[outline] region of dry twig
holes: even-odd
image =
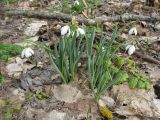
[[[151,22],[158,21],[160,21],[160,16],[147,16],[131,14],[122,14],[124,15],[109,16],[105,16],[97,17],[93,19],[85,18],[77,16],[75,16],[76,20],[80,23],[83,23],[88,25],[89,23],[89,25],[102,24],[105,22],[115,22],[120,21],[139,20]],[[53,12],[45,11],[27,10],[8,9],[0,8],[0,13],[3,14],[11,16],[22,16],[32,18],[50,19],[56,19],[66,21],[71,21],[74,16],[71,15],[58,12]]]

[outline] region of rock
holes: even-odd
[[[39,30],[42,25],[47,25],[47,22],[45,21],[40,21],[34,20],[33,22],[32,20],[32,24],[31,22],[26,29],[27,30],[23,30],[26,31],[23,33],[27,36],[35,36],[36,34]]]
[[[130,89],[127,84],[126,86],[125,84],[123,85],[113,86],[112,90],[111,92],[113,96],[116,100],[116,104],[117,108],[115,108],[115,113],[117,113],[121,115],[129,115],[133,116],[135,115],[148,117],[155,118],[155,119],[160,118],[160,100],[156,99],[156,96],[153,89],[152,89],[149,91],[141,89]]]
[[[7,66],[6,67],[8,75],[11,76],[13,75],[15,78],[19,78],[22,72],[24,73],[28,72],[26,71],[29,70],[33,68],[34,66],[35,68],[35,65],[26,63],[26,59],[22,59],[19,57],[15,57],[17,58],[10,58],[10,59]]]
[[[135,116],[129,116],[128,119],[125,120],[141,120],[141,119]]]
[[[25,75],[24,74],[20,80],[20,86],[25,90],[33,89],[31,90],[36,89],[34,90],[38,89],[42,89],[42,85],[43,85],[41,81],[40,80],[35,78],[35,79],[30,78],[30,76]],[[37,85],[39,88],[36,88]]]
[[[48,70],[42,70],[41,74],[40,75],[41,80],[44,82],[52,81],[51,80],[52,72]]]
[[[153,111],[156,111],[154,112],[155,116],[159,116],[160,114],[160,100],[158,99],[153,99],[152,103],[151,104],[152,109],[153,107]]]
[[[12,95],[11,96],[10,100],[14,102],[16,101],[16,102],[20,103],[24,101],[25,101],[25,91],[19,88],[15,88],[11,87],[10,89],[9,87],[9,93],[10,91]]]
[[[105,96],[101,98],[107,107],[114,107],[115,106],[115,102],[113,98]]]
[[[23,47],[24,47],[24,46],[26,43],[26,41],[31,41],[31,42],[26,44],[29,46],[33,46],[34,44],[32,42],[38,41],[39,37],[40,36],[33,36],[35,37],[31,37],[27,39],[23,42],[16,43],[14,44],[19,45]]]
[[[152,69],[148,70],[149,76],[151,78],[152,82],[158,82],[160,78],[160,73],[159,75],[160,68],[157,67],[159,66],[152,67],[154,66],[151,66],[147,65]]]
[[[19,72],[23,71],[21,64],[15,63],[10,63],[12,64],[8,64],[7,67],[6,67],[8,72],[11,73],[15,72]]]
[[[74,87],[67,85],[62,85],[58,86],[55,86],[54,90],[53,88],[54,97],[58,100],[63,101],[67,103],[73,103],[77,101],[82,95],[81,91],[80,91],[75,87]]]
[[[40,109],[36,109],[29,106],[26,107],[28,108],[23,111],[21,111],[21,114],[24,114],[24,118],[26,118],[26,120],[34,120],[32,119],[42,120],[42,119],[46,113],[44,110]]]
[[[44,118],[41,120],[71,120],[71,118],[68,118],[70,117],[66,114],[68,113],[60,112],[59,112],[55,110],[52,111],[46,114]]]
[[[43,63],[42,62],[38,62],[37,65],[37,67],[42,68],[43,67]]]
[[[23,76],[20,81],[20,86],[25,90],[27,90],[31,88],[32,84],[32,79],[28,77],[25,77]]]
[[[156,30],[160,30],[160,23],[159,23],[155,25],[155,28]]]

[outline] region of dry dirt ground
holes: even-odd
[[[89,87],[87,76],[86,60],[83,59],[79,68],[78,79],[72,82],[68,85],[63,85],[58,73],[54,70],[50,64],[48,56],[44,50],[34,47],[35,54],[33,58],[27,59],[21,59],[20,55],[14,58],[10,58],[9,62],[5,64],[0,61],[0,69],[1,74],[5,75],[5,82],[0,87],[0,99],[7,99],[7,106],[11,106],[14,104],[21,104],[21,109],[14,110],[12,117],[13,120],[103,120],[108,119],[102,117],[99,112],[99,108]],[[113,87],[106,91],[102,98],[106,101],[107,107],[113,112],[114,120],[160,120],[160,114],[160,64],[156,64],[151,61],[149,62],[133,54],[132,59],[135,60],[137,66],[150,80],[154,87],[148,91],[147,90],[129,89],[127,83],[120,85],[114,85]],[[21,44],[25,39],[31,38],[50,44],[54,43],[60,35],[60,26],[66,22],[54,20],[43,20],[32,18],[26,18],[19,16],[6,17],[1,15],[0,18],[0,43],[4,43]],[[113,25],[117,24],[119,28],[126,27],[120,34],[122,37],[128,40],[137,40],[137,51],[143,54],[160,61],[160,21],[152,22],[137,20],[137,24],[138,36],[128,36],[128,31],[131,21],[109,22],[104,23],[104,31],[107,36],[111,35]],[[160,8],[158,2],[154,7],[145,5],[145,0],[114,0],[110,1],[106,0],[102,0],[100,4],[94,9],[94,16],[111,16],[120,15],[126,13],[126,14],[149,15],[160,16]],[[56,9],[60,6],[60,1],[56,0],[33,0],[32,2],[28,0],[20,0],[16,4],[10,5],[11,8],[39,10],[45,9],[47,10]],[[44,91],[43,99],[38,99],[36,95],[38,90],[40,91]],[[4,111],[5,107],[0,108],[0,120],[4,120]],[[80,13],[77,15],[86,17],[86,15]],[[17,65],[17,60],[20,65]],[[91,18],[91,15],[87,16]]]

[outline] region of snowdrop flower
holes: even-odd
[[[102,47],[102,52],[106,51],[105,50],[105,47]]]
[[[62,36],[66,35],[69,36],[70,34],[70,28],[67,24],[65,27],[64,25],[61,29],[61,34]]]
[[[80,28],[79,28],[75,31],[77,31],[77,37],[80,35],[85,35],[85,33],[84,29]]]
[[[34,54],[34,51],[29,47],[28,47],[24,49],[23,50],[21,54],[21,58],[25,58],[24,57],[28,58]]]
[[[103,100],[99,99],[98,102],[98,103],[100,107],[104,107],[105,106],[105,102],[104,104]]]
[[[135,52],[135,46],[133,45],[128,45],[126,46],[126,50],[130,56],[131,55]]]
[[[137,31],[136,27],[132,27],[129,31],[129,35],[135,34],[136,35],[137,35]]]
[[[78,0],[75,0],[74,3],[74,5],[79,5],[80,4]]]

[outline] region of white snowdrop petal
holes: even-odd
[[[85,33],[84,29],[80,28],[78,28],[77,31],[82,35],[86,34]]]
[[[103,48],[102,46],[102,52],[106,51],[105,50],[104,46]]]
[[[33,55],[29,52],[28,51],[25,55],[26,58],[28,58]]]
[[[137,35],[137,31],[136,27],[134,27],[129,30],[129,35],[135,34],[136,35]]]
[[[130,48],[129,46],[128,53],[130,55],[132,55],[135,51],[135,46],[133,44]]]
[[[21,56],[23,58],[25,57],[28,58],[34,54],[34,51],[30,48],[26,48],[22,51]]]
[[[31,53],[33,56],[34,52],[31,48],[28,48],[30,53]]]
[[[69,36],[71,32],[69,27],[68,31],[67,36]]]
[[[76,0],[74,3],[74,5],[79,5],[80,4],[78,0]]]
[[[125,49],[126,50],[127,50],[133,45],[127,45]]]
[[[136,27],[134,31],[135,35],[137,35],[137,31]]]
[[[21,58],[24,58],[25,57],[25,53],[26,49],[22,49],[24,50],[21,52]]]
[[[65,27],[64,25],[61,29],[61,34],[62,36],[65,35],[69,32],[70,32],[70,28],[67,24]]]
[[[28,58],[30,54],[28,48],[26,48],[25,55],[26,58]]]
[[[100,99],[98,102],[99,106],[104,107],[105,105],[105,103]]]

